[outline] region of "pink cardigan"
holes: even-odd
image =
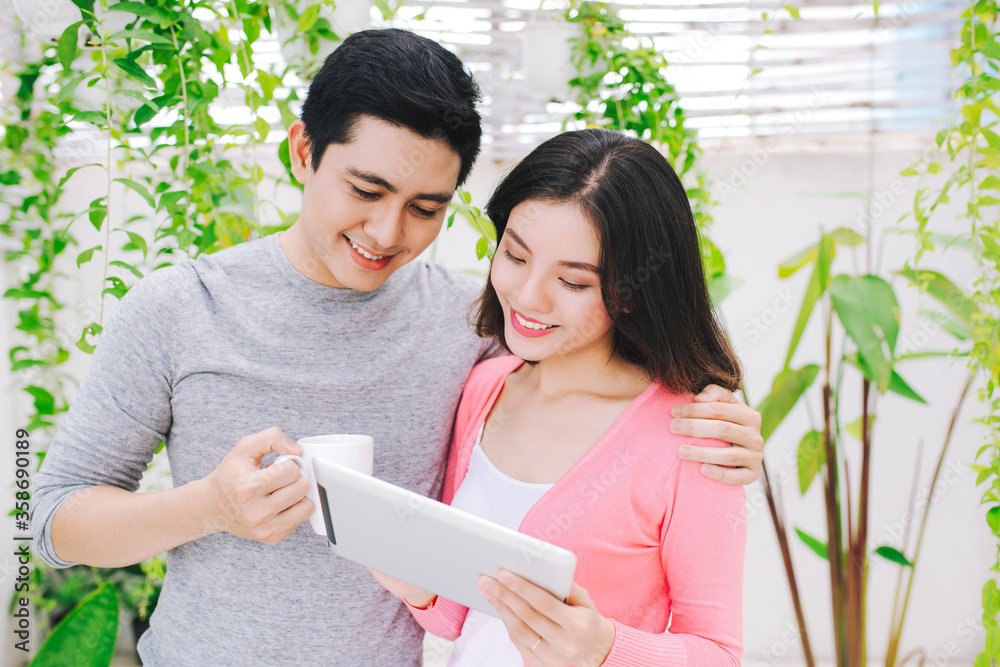
[[[669,432],[671,406],[692,400],[690,395],[673,394],[656,383],[634,400],[605,434],[526,514],[519,531],[573,551],[579,557],[575,580],[587,590],[601,614],[614,622],[617,636],[602,667],[737,666],[742,652],[742,577],[746,529],[744,488],[712,481],[701,474],[699,464],[679,460],[675,453],[681,444],[727,446],[718,440],[696,440]],[[497,398],[507,376],[524,362],[511,356],[484,361],[474,368],[465,386],[456,418],[442,500],[450,504],[466,473],[478,431]],[[440,597],[424,610],[408,605],[416,620],[429,632],[452,640],[460,634],[468,608]]]

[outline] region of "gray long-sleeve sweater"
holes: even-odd
[[[67,566],[53,552],[49,527],[56,510],[72,493],[92,485],[113,485],[133,491],[160,441],[165,440],[175,486],[207,476],[240,438],[276,425],[291,439],[329,433],[366,433],[375,439],[374,475],[426,495],[438,494],[452,422],[463,384],[476,360],[495,352],[488,342],[476,338],[467,323],[468,307],[478,291],[474,280],[419,261],[402,267],[381,287],[369,293],[329,288],[307,280],[290,265],[275,235],[155,272],[140,282],[119,305],[103,333],[79,395],[61,425],[35,482],[33,520],[39,554],[52,565]],[[167,553],[168,571],[162,595],[138,649],[145,664],[153,667],[191,665],[327,665],[395,667],[419,665],[422,632],[402,603],[379,586],[364,568],[330,554],[325,539],[312,533],[307,522],[276,546],[218,533],[180,546]]]

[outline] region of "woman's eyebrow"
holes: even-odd
[[[598,267],[592,264],[576,261],[561,261],[557,264],[569,268],[582,270],[591,272],[597,275],[601,275]],[[506,228],[504,236],[509,235],[512,241],[518,244],[527,252],[531,255],[531,250],[520,236],[515,233],[511,228]]]

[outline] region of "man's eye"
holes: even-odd
[[[353,185],[351,187],[356,195],[363,199],[367,201],[373,201],[379,198],[380,194],[362,190],[357,187]]]

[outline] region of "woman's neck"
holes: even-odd
[[[589,355],[585,357],[554,357],[540,361],[535,364],[523,366],[525,387],[535,392],[543,399],[556,399],[575,394],[611,396],[636,396],[648,387],[651,381],[647,374],[640,368],[625,361],[614,355]]]

